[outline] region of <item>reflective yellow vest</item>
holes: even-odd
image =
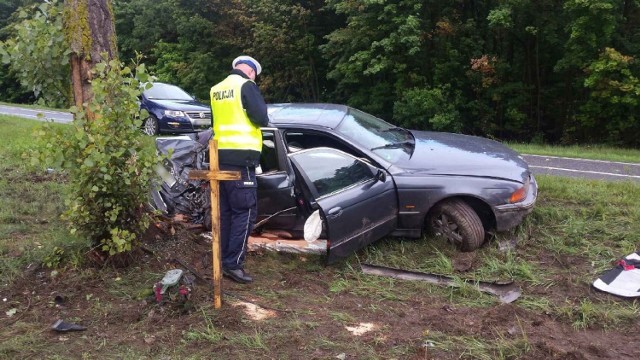
[[[236,74],[231,74],[226,79],[212,87],[210,93],[211,104],[213,115],[213,121],[214,139],[217,140],[219,149],[239,150],[254,150],[260,152],[262,148],[262,136],[260,127],[251,122],[242,105],[241,92],[241,88],[244,83],[250,80]]]

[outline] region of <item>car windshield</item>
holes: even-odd
[[[374,116],[350,107],[348,112],[336,129],[340,133],[365,148],[378,153],[385,153],[384,157],[391,160],[401,154],[391,155],[394,153],[401,152],[409,155],[413,152],[415,141],[412,134],[406,129],[392,125]]]
[[[149,99],[164,100],[194,100],[190,95],[180,88],[176,86],[167,84],[155,83],[152,87],[144,91],[144,95]]]

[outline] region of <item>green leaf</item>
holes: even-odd
[[[149,76],[145,73],[138,73],[137,76],[140,81],[140,82],[145,83],[149,81]],[[145,87],[145,89],[149,89],[151,86],[152,85],[148,83]]]
[[[98,73],[104,73],[105,70],[107,65],[103,62],[102,62],[95,65],[95,69],[96,69]]]

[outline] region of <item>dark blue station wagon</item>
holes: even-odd
[[[143,131],[149,135],[187,133],[202,131],[211,127],[211,113],[210,106],[199,102],[192,96],[177,86],[163,83],[155,82],[152,87],[144,91],[141,96],[140,105],[141,109],[147,110],[149,115],[143,122]]]

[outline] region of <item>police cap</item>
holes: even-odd
[[[259,62],[250,56],[242,55],[234,59],[232,63],[232,68],[234,68],[238,65],[241,64],[246,64],[253,68],[253,69],[258,76],[261,72],[262,68]]]

